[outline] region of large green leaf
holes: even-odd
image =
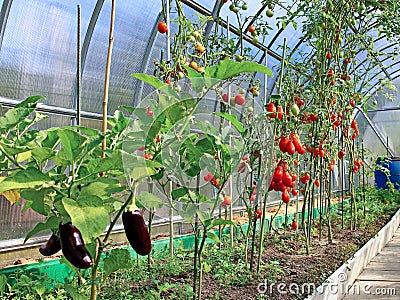
[[[48,160],[54,157],[56,153],[53,149],[44,147],[39,147],[41,148],[34,148],[31,152],[32,157],[36,160],[36,162],[40,163],[46,160]]]
[[[55,216],[51,216],[44,222],[46,223],[37,223],[35,227],[29,232],[27,234],[25,238],[24,243],[31,237],[36,234],[42,231],[44,231],[50,229],[54,229],[58,228],[59,224],[59,219]]]
[[[1,117],[0,118],[0,130],[8,130],[19,124],[21,122],[27,117],[34,111],[34,108],[25,108],[21,107],[19,108],[14,108],[9,110]]]
[[[43,189],[31,189],[25,190],[21,192],[21,197],[26,200],[26,204],[24,205],[23,212],[30,208],[40,214],[47,216],[49,213],[52,207],[52,194],[56,192],[50,189],[41,188]]]
[[[58,132],[59,138],[60,138],[64,153],[69,161],[72,162],[76,161],[76,158],[82,154],[82,146],[86,140],[86,138],[77,132],[74,131],[69,129],[59,129]]]
[[[110,157],[101,158],[93,159],[88,163],[87,168],[90,173],[97,173],[106,172],[112,170],[116,170],[123,171],[122,156],[121,152],[119,151],[114,151]]]
[[[155,88],[164,92],[167,94],[174,95],[175,97],[179,96],[177,94],[171,86],[172,85],[167,84],[156,77],[154,76],[143,73],[136,73],[131,75],[131,76],[140,80],[154,87]]]
[[[259,72],[264,73],[272,77],[273,75],[271,70],[265,66],[254,62],[236,62],[232,60],[222,60],[219,64],[206,68],[205,73],[205,77],[218,79],[223,80],[229,79],[238,75],[242,73],[249,72],[253,73],[254,72]]]
[[[76,200],[64,197],[62,200],[65,209],[69,215],[73,224],[81,231],[82,237],[84,240],[88,242],[93,240],[102,234],[106,228],[109,222],[109,217],[107,208],[103,204],[103,200],[99,197],[94,195],[90,196],[85,195],[84,197],[80,197]]]
[[[161,80],[154,76],[143,73],[134,73],[136,74],[132,74],[131,76],[140,80],[152,86],[157,89],[158,89],[164,86],[165,84],[165,82],[161,81]]]
[[[112,250],[109,256],[104,259],[104,270],[106,274],[107,275],[108,275],[118,270],[131,268],[133,262],[132,257],[128,249],[124,249],[118,248]]]
[[[208,238],[216,242],[216,243],[220,243],[221,242],[219,238],[214,232],[210,231],[208,231],[207,234],[207,238]]]
[[[137,196],[136,200],[139,207],[154,208],[161,208],[163,205],[163,201],[157,196],[151,193],[144,191],[143,191]]]
[[[171,195],[173,200],[175,200],[186,195],[188,191],[189,190],[185,187],[182,187],[172,190]]]
[[[82,187],[79,197],[83,197],[95,195],[103,199],[107,199],[113,194],[121,191],[125,189],[125,187],[122,187],[119,181],[119,180],[107,177],[97,177],[96,181]]]
[[[31,96],[22,101],[15,106],[15,108],[27,108],[36,107],[38,100],[46,98],[44,96],[40,95],[34,95],[36,96]]]
[[[11,190],[16,190],[32,188],[42,185],[46,183],[50,182],[50,177],[44,174],[38,169],[31,167],[26,168],[28,169],[18,171],[14,176],[8,177],[0,183],[0,192]]]

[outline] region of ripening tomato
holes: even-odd
[[[164,22],[159,22],[157,26],[158,31],[163,34],[167,32],[168,31],[168,27],[166,23]]]
[[[250,200],[252,202],[254,202],[256,200],[256,196],[255,195],[251,195]]]
[[[285,203],[289,203],[290,201],[290,195],[288,191],[286,190],[285,189],[282,193],[282,201]]]
[[[232,204],[232,200],[230,196],[226,195],[225,195],[223,199],[223,203],[222,201],[223,206],[227,206]]]
[[[283,108],[282,106],[278,106],[277,109],[277,113],[279,121],[280,120],[282,120],[284,111],[283,112]]]
[[[256,28],[253,26],[249,26],[248,29],[249,32],[252,33],[256,31]]]
[[[209,181],[213,179],[213,174],[210,172],[208,173],[203,177],[205,181]]]
[[[271,113],[269,115],[270,118],[275,118],[276,116],[276,107],[275,103],[271,102],[268,105],[267,112]]]
[[[149,153],[145,153],[143,157],[144,157],[144,159],[148,160],[152,160],[153,158],[153,154]]]

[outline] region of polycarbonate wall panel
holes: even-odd
[[[71,101],[74,91],[76,60],[77,3],[81,3],[82,9],[82,35],[85,34],[89,19],[96,1],[87,0],[79,1],[50,1],[28,0],[16,0],[12,3],[0,53],[0,95],[9,98],[23,99],[32,95],[41,94],[47,97],[44,103],[71,108]]]
[[[161,1],[119,1],[116,6],[113,52],[111,66],[109,101],[109,113],[111,113],[121,105],[132,105],[136,81],[129,75],[140,71],[140,67],[144,57],[144,53],[156,19],[161,9]],[[98,112],[102,111],[102,106],[104,83],[104,76],[105,72],[109,37],[110,12],[111,8],[107,1],[103,7],[98,19],[89,48],[82,79],[82,109],[87,111]]]

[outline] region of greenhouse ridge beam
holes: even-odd
[[[260,43],[255,43],[253,42],[251,37],[247,35],[242,35],[244,40],[256,47],[260,49],[265,51],[266,50],[270,56],[280,61],[282,58],[279,54],[271,50],[266,46]],[[212,16],[212,12],[208,10],[194,1],[190,0],[181,0],[182,3],[202,14],[208,16]],[[236,35],[240,37],[240,33],[237,27],[230,25],[230,31]],[[227,22],[221,18],[221,22],[219,24],[225,28],[227,28]]]

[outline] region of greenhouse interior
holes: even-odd
[[[400,0],[193,0],[119,1],[1,0],[0,24],[0,299],[194,299],[400,299],[400,143],[400,47]]]

